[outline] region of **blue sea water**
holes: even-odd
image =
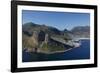
[[[90,40],[88,39],[84,40],[86,39],[82,40],[80,40],[81,44],[81,46],[76,48],[73,48],[72,50],[60,53],[50,54],[34,53],[30,53],[26,52],[23,51],[22,61],[24,62],[28,62],[41,61],[51,61],[64,60],[73,60],[86,59],[90,59]]]

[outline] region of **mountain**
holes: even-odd
[[[23,25],[23,32],[29,31],[27,32],[32,33],[34,31],[38,32],[43,31],[46,33],[49,33],[51,36],[53,34],[60,35],[61,33],[59,30],[53,27],[44,25],[35,24],[31,22],[29,23],[27,23]]]
[[[70,31],[66,29],[62,30],[57,29],[57,28],[45,25],[46,24],[41,25],[30,22],[28,23],[26,23],[22,25],[22,44],[23,42],[22,46],[23,50],[27,51],[28,52],[38,52],[47,53],[51,53],[63,51],[67,50],[76,46],[72,44],[76,44],[75,43],[71,41],[75,38],[89,38],[90,32],[90,27],[88,26],[79,26],[75,27],[71,30]]]
[[[25,49],[29,52],[31,52],[35,50],[37,50],[39,52],[43,52],[47,53],[61,51],[63,51],[67,48],[65,47],[69,48],[73,46],[69,45],[66,46],[65,42],[68,42],[66,41],[71,40],[70,36],[68,35],[66,31],[62,31],[57,29],[57,28],[49,26],[43,25],[45,24],[41,25],[37,24],[31,22],[23,24],[22,29],[22,34],[23,32],[22,37],[23,48],[25,51]]]
[[[75,36],[73,37],[82,38],[89,38],[90,36],[90,26],[76,26],[78,27],[74,27],[70,32]]]

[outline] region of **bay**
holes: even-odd
[[[25,52],[23,50],[22,57],[22,61],[25,62],[31,62],[44,61],[53,61],[66,60],[75,60],[86,59],[90,59],[90,40],[88,39],[84,39],[82,40],[83,39],[80,40],[81,44],[80,47],[77,47],[65,52],[50,54],[37,53],[33,53]]]

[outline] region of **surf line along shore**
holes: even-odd
[[[25,48],[24,51],[26,52],[32,52],[30,53],[34,52],[32,53],[37,53],[50,54],[61,53],[72,50],[73,49],[80,46],[81,44],[80,40],[74,40],[70,41],[66,43],[63,44],[67,46],[68,44],[68,46],[71,45],[71,47],[69,48],[64,49],[66,50],[54,51],[51,52],[40,50],[37,48],[33,48],[33,51],[27,50],[25,51]],[[61,42],[56,40],[56,41],[61,43]]]

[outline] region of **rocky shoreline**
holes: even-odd
[[[80,46],[82,44],[80,43],[74,43],[74,47],[72,48],[67,49],[62,51],[57,51],[51,52],[39,50],[36,51],[38,52],[36,52],[33,50],[28,50],[28,49],[24,52],[30,52],[37,53],[49,54],[62,53],[68,51],[69,51]]]

